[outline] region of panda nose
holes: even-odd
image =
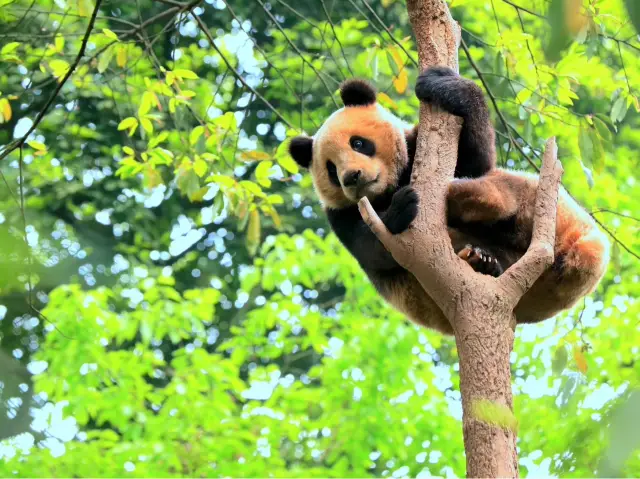
[[[343,185],[347,187],[353,186],[357,185],[361,176],[361,171],[359,170],[353,170],[345,173],[343,177]]]

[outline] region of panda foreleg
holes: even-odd
[[[473,81],[461,77],[451,68],[443,66],[436,66],[426,69],[418,78],[415,90],[417,97],[422,101],[436,105],[448,112],[464,119],[459,141],[458,154],[458,162],[456,167],[455,176],[473,178],[480,177],[495,167],[496,154],[495,149],[495,134],[483,92]]]

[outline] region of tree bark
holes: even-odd
[[[446,194],[448,182],[452,179],[457,159],[457,147],[462,120],[422,103],[416,154],[411,182],[420,197],[420,211],[411,228],[399,235],[391,235],[365,197],[358,203],[363,218],[397,261],[417,278],[428,295],[436,302],[453,326],[460,359],[460,383],[463,411],[463,429],[468,477],[518,477],[518,460],[516,448],[517,422],[513,416],[510,369],[510,354],[513,348],[515,323],[514,309],[520,299],[553,260],[558,192],[562,172],[554,137],[547,142],[537,194],[533,238],[529,249],[521,259],[498,278],[468,272],[468,268],[454,252],[446,228]],[[409,16],[416,38],[421,68],[436,64],[458,69],[457,54],[461,29],[452,18],[444,0],[407,0]]]

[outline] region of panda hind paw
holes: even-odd
[[[467,262],[475,271],[479,273],[496,277],[500,276],[504,271],[501,265],[493,255],[484,249],[470,245],[466,245],[462,250],[458,252],[458,256]]]

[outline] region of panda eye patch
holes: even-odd
[[[336,165],[331,161],[329,159],[326,164],[327,170],[331,183],[335,185],[340,187],[341,185],[338,177]]]
[[[375,145],[372,141],[362,137],[358,136],[354,136],[350,138],[350,145],[353,150],[367,156],[374,157],[376,150]]]

